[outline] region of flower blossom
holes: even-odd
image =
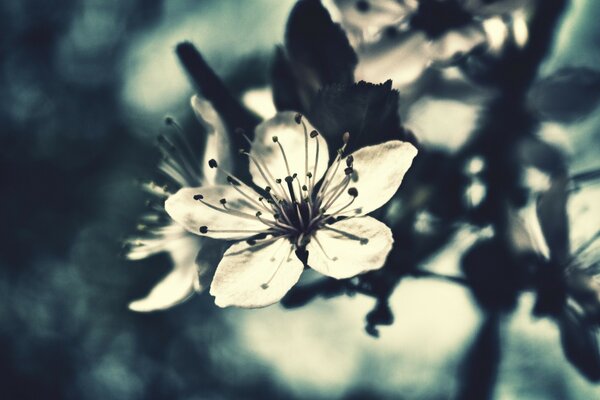
[[[215,260],[222,255],[223,250],[221,246],[209,245],[205,239],[189,233],[186,229],[168,217],[161,206],[156,205],[154,209],[142,218],[141,235],[128,241],[127,258],[131,260],[141,260],[160,253],[167,253],[173,264],[173,268],[146,296],[130,303],[129,308],[134,311],[147,312],[169,308],[189,298],[193,293],[202,291],[207,284],[206,280],[210,277],[214,269]],[[221,159],[223,165],[229,165],[228,140],[223,122],[211,103],[194,95],[191,101],[192,108],[207,135],[205,150],[201,157],[196,156],[179,126],[171,119],[167,121],[174,129],[175,137],[160,136],[158,145],[164,158],[158,168],[168,182],[177,187],[189,187],[201,184],[211,185],[226,182],[225,178],[216,171],[202,168],[204,160],[216,157]],[[172,194],[168,188],[152,182],[145,185],[145,190],[162,201]]]
[[[392,232],[385,224],[367,215],[385,204],[396,192],[417,153],[414,145],[396,140],[362,148],[347,156],[346,151],[349,135],[344,133],[344,143],[330,165],[328,143],[304,116],[290,112],[282,112],[258,125],[249,151],[240,150],[241,156],[247,158],[253,183],[245,183],[230,172],[221,160],[209,159],[208,166],[227,178],[227,184],[210,184],[197,187],[184,187],[166,200],[165,209],[172,219],[195,235],[234,242],[225,252],[216,269],[210,290],[218,306],[263,307],[278,302],[299,279],[305,267],[309,267],[324,275],[339,279],[348,278],[383,266],[393,243]]]
[[[417,80],[430,67],[446,67],[479,49],[498,52],[509,39],[521,47],[527,39],[527,28],[525,22],[525,15],[532,2],[525,0],[501,0],[492,2],[480,0],[333,0],[334,6],[328,7],[345,30],[352,46],[358,55],[359,61],[356,71],[355,79],[376,82],[392,79],[396,88],[404,88]]]

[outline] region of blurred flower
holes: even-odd
[[[462,59],[478,50],[497,51],[510,39],[522,46],[527,36],[527,27],[523,23],[523,12],[532,2],[525,0],[501,0],[493,2],[478,0],[334,0],[335,8],[329,7],[333,14],[339,14],[339,18],[359,59],[355,79],[373,82],[381,82],[387,79],[393,79],[395,87],[403,87],[414,82],[430,67],[446,67],[455,64]]]
[[[588,211],[583,215],[578,215],[577,218],[584,218],[583,224],[597,231],[580,243],[574,251],[570,250],[575,237],[579,235],[569,218],[567,206],[574,191],[573,180],[564,175],[555,175],[551,181],[550,186],[539,193],[534,206],[520,218],[512,219],[516,247],[526,252],[531,251],[537,256],[539,267],[536,282],[538,297],[535,310],[541,314],[548,314],[555,318],[560,328],[563,348],[566,356],[584,375],[593,380],[600,380],[600,353],[598,331],[600,323],[600,233],[597,229],[600,224],[599,214]]]
[[[253,184],[246,184],[232,174],[222,162],[210,159],[208,165],[227,178],[229,185],[206,185],[194,188],[184,187],[166,201],[165,208],[169,215],[189,231],[204,237],[238,241],[227,249],[217,268],[211,286],[211,292],[218,306],[262,307],[278,302],[298,280],[306,265],[323,274],[338,279],[348,278],[364,272],[382,267],[393,243],[391,230],[384,224],[366,215],[387,203],[397,190],[417,151],[411,144],[395,140],[362,148],[344,157],[349,135],[344,134],[344,144],[338,151],[335,159],[330,166],[327,142],[300,113],[282,112],[257,126],[250,151],[239,151],[248,157]]]
[[[222,255],[223,248],[188,232],[181,226],[168,217],[160,204],[150,213],[143,217],[141,227],[144,236],[129,241],[128,259],[140,260],[162,252],[167,252],[173,263],[173,270],[156,285],[146,297],[130,303],[129,308],[135,311],[146,312],[168,308],[181,302],[190,297],[193,293],[204,289],[206,278],[211,276],[215,265],[214,259]],[[207,135],[207,141],[203,157],[199,159],[194,154],[180,127],[170,119],[166,121],[175,128],[173,137],[159,136],[159,147],[163,156],[159,169],[176,187],[192,187],[202,184],[213,185],[225,181],[218,171],[202,169],[203,160],[218,156],[224,165],[229,165],[228,139],[223,122],[210,102],[194,96],[191,101],[193,109]],[[159,186],[152,181],[144,187],[152,194],[163,200],[171,194],[168,188]]]

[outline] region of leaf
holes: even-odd
[[[177,45],[176,54],[197,89],[213,106],[222,118],[227,130],[232,148],[237,149],[250,149],[242,134],[238,134],[240,128],[252,140],[254,133],[254,129],[261,120],[255,114],[243,106],[230,92],[218,75],[213,71],[193,44],[189,42],[182,42]],[[250,177],[247,168],[240,163],[236,163],[234,170],[238,177],[249,181]]]
[[[357,57],[341,27],[333,22],[328,12],[318,0],[299,0],[292,10],[286,27],[285,44],[285,53],[280,50],[276,54],[272,74],[275,104],[278,109],[289,109],[293,106],[296,111],[306,112],[314,97],[322,87],[336,83],[342,83],[349,84],[354,82],[354,70],[358,62]],[[300,104],[283,100],[292,98],[300,99]],[[297,94],[291,93],[292,88]]]
[[[210,101],[224,121],[227,126],[231,136],[230,139],[235,148],[246,148],[247,144],[241,135],[232,135],[236,128],[243,128],[247,134],[252,138],[254,127],[260,122],[259,118],[241,104],[229,91],[218,75],[213,71],[193,44],[189,42],[183,42],[177,45],[176,52],[179,59],[186,70],[190,78],[203,97]]]
[[[283,48],[277,46],[275,53],[274,60],[271,69],[271,76],[273,99],[274,105],[278,111],[294,111],[307,112],[300,97],[294,73]]]
[[[560,70],[549,76],[538,81],[533,87],[530,93],[529,100],[531,105],[544,119],[562,122],[572,122],[588,116],[596,107],[600,98],[600,71],[584,67],[569,67]]]
[[[568,194],[566,189],[568,178],[563,175],[553,179],[550,188],[538,198],[536,211],[544,238],[550,251],[550,258],[556,263],[560,265],[564,265],[569,257],[569,235],[568,231],[569,227],[566,209],[567,198]]]
[[[348,152],[361,147],[381,143],[392,139],[405,140],[410,140],[408,132],[403,129],[398,113],[399,92],[392,89],[392,82],[388,81],[382,84],[373,84],[362,81],[351,85],[335,85],[329,86],[320,91],[312,106],[308,116],[310,120],[315,126],[327,139],[330,144],[329,148],[334,153],[342,144],[342,135],[345,131],[350,133],[350,141],[348,145]]]
[[[593,381],[600,381],[600,355],[598,339],[598,332],[597,328],[572,309],[566,308],[558,321],[560,329],[562,347],[566,357],[584,376]]]

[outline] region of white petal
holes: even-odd
[[[255,136],[251,150],[251,155],[260,161],[261,167],[269,170],[274,179],[284,179],[288,174],[284,158],[278,144],[273,142],[273,137],[277,137],[285,152],[291,174],[297,173],[300,182],[304,183],[306,165],[308,166],[307,170],[319,179],[324,174],[329,160],[327,143],[320,134],[315,138],[308,137],[308,158],[306,159],[304,128],[302,124],[297,124],[294,120],[296,113],[292,112],[280,112],[274,117],[258,125],[255,131]],[[267,186],[273,187],[276,183],[265,181],[257,166],[251,162],[250,170],[254,183],[263,188]],[[306,125],[308,136],[315,129],[304,116],[302,120]],[[317,143],[319,150],[316,173],[315,166]],[[264,173],[270,181],[268,173]]]
[[[353,166],[354,170],[353,179],[348,187],[357,189],[358,195],[353,202],[345,211],[360,209],[354,215],[364,215],[386,204],[396,192],[417,153],[417,149],[411,143],[394,140],[377,145],[361,148],[352,154],[354,161]],[[335,212],[348,204],[353,199],[345,190],[327,209],[328,215]],[[344,168],[346,164],[344,160],[326,191],[330,193],[336,185],[342,182],[345,177]]]
[[[359,0],[333,0],[340,13],[343,27],[360,41],[367,41],[376,39],[386,27],[400,24],[404,21],[417,9],[418,5],[417,0],[407,0],[403,1],[391,0],[381,0],[369,1],[367,10],[362,10],[358,4]]]
[[[234,239],[247,238],[269,228],[255,217],[258,208],[229,185],[216,185],[212,186],[193,188],[183,188],[166,200],[165,209],[171,218],[191,232],[198,235],[219,239]],[[226,198],[226,207],[236,212],[226,212],[224,207],[219,201]],[[203,195],[203,201],[193,199],[195,195]],[[205,233],[201,233],[199,229],[204,226],[209,230]],[[253,193],[251,195],[258,198],[259,194]],[[246,217],[239,216],[239,213],[245,213]],[[270,219],[264,215],[263,219]],[[211,204],[213,208],[206,204]]]
[[[210,288],[211,295],[215,296],[215,302],[219,307],[235,306],[247,308],[255,308],[268,306],[279,301],[298,280],[304,267],[292,251],[292,245],[287,239],[282,238],[266,245],[257,244],[252,246],[243,241],[231,246],[225,253],[222,260],[218,266]]]
[[[422,75],[429,63],[429,54],[427,50],[427,39],[423,33],[410,31],[406,33],[399,33],[394,37],[383,37],[376,43],[360,47],[357,51],[359,62],[355,72],[355,81],[364,80],[368,82],[381,83],[389,79],[393,81],[394,88],[402,88],[414,82]]]
[[[381,268],[384,264],[388,254],[392,247],[393,239],[391,230],[384,224],[371,217],[360,217],[340,221],[330,226],[333,230],[325,228],[318,230],[306,247],[308,254],[308,265],[322,274],[338,279],[353,277],[364,272]]]
[[[430,42],[430,46],[429,50],[431,59],[437,62],[446,63],[452,61],[456,58],[467,54],[473,50],[476,46],[483,44],[486,40],[486,35],[481,25],[475,24],[471,24],[459,29],[451,30],[439,38]]]
[[[206,163],[211,159],[216,159],[225,170],[231,170],[231,156],[229,138],[224,124],[221,118],[210,102],[195,95],[191,99],[192,108],[198,120],[206,131],[207,137],[203,160],[201,166],[204,173],[204,185],[213,185],[217,183],[225,183],[226,177],[216,169],[208,168]]]
[[[183,236],[177,239],[170,239],[163,249],[168,252],[173,262],[173,269],[152,289],[148,295],[129,304],[129,308],[134,311],[141,312],[147,312],[165,309],[173,306],[184,301],[194,293],[194,283],[198,278],[198,272],[195,261],[198,252],[201,248],[202,239],[196,237],[184,232]]]

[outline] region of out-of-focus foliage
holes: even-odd
[[[487,395],[486,378],[496,382],[496,398],[594,399],[599,393],[566,361],[558,344],[562,338],[566,356],[590,378],[597,378],[598,360],[587,356],[596,343],[587,321],[567,313],[532,320],[531,309],[539,306],[545,287],[554,294],[555,275],[503,268],[518,258],[486,233],[498,207],[508,203],[523,205],[532,196],[518,190],[524,178],[511,165],[524,160],[551,175],[565,170],[539,138],[565,149],[567,170],[570,175],[596,167],[599,123],[594,101],[597,73],[588,69],[544,70],[527,105],[550,121],[540,123],[528,114],[515,114],[511,96],[489,106],[489,93],[472,82],[456,82],[438,71],[425,74],[426,85],[415,91],[393,92],[386,86],[333,87],[318,95],[318,87],[330,82],[351,85],[352,53],[313,36],[309,44],[321,57],[312,58],[306,47],[281,49],[273,60],[274,45],[291,41],[283,32],[293,0],[132,1],[68,0],[56,2],[29,0],[0,4],[0,54],[0,176],[2,180],[0,274],[0,398],[90,399],[357,398],[444,398],[450,393]],[[193,40],[236,98],[246,89],[267,85],[271,67],[288,92],[274,101],[326,120],[324,113],[339,96],[367,115],[376,107],[390,117],[375,122],[410,125],[416,121],[442,147],[423,151],[406,195],[392,203],[384,217],[398,226],[414,226],[416,231],[398,236],[397,264],[383,273],[370,275],[363,282],[312,282],[286,300],[286,306],[304,306],[290,311],[277,306],[256,311],[218,310],[206,294],[165,312],[137,315],[126,308],[131,299],[140,297],[171,268],[165,254],[137,263],[123,261],[121,244],[146,208],[144,195],[133,182],[149,178],[160,158],[151,140],[162,130],[163,112],[174,113],[186,132],[200,132],[186,103],[194,89],[176,63],[175,44]],[[579,67],[575,48],[589,60],[599,56],[594,43],[569,39],[571,30],[578,39],[588,30],[597,36],[594,1],[575,0],[561,25],[556,60],[569,53],[570,67]],[[584,184],[568,201],[585,203],[570,219],[570,240],[580,242],[589,236],[589,215],[598,194]],[[460,274],[461,259],[465,276],[477,286],[472,291],[463,287],[465,277],[450,282],[422,276],[416,266],[442,274]],[[293,67],[332,62],[330,72],[309,74],[317,84],[293,92],[308,79]],[[481,83],[491,78],[480,73],[495,59],[475,58],[460,67]],[[326,15],[311,20],[323,35],[331,31]],[[352,96],[363,90],[375,93],[366,106]],[[495,139],[482,141],[470,128],[483,127]],[[386,113],[399,102],[401,121]],[[315,32],[298,25],[295,35],[310,35]],[[472,224],[449,224],[458,214]],[[533,288],[537,300],[530,293],[516,294],[523,287]],[[523,141],[513,140],[525,129],[528,133]],[[555,99],[560,96],[570,99],[566,107]],[[333,50],[342,52],[337,59],[327,59]],[[478,262],[494,255],[494,263]],[[460,150],[456,158],[447,149]],[[514,308],[515,314],[498,314]],[[477,379],[482,386],[467,385]]]

